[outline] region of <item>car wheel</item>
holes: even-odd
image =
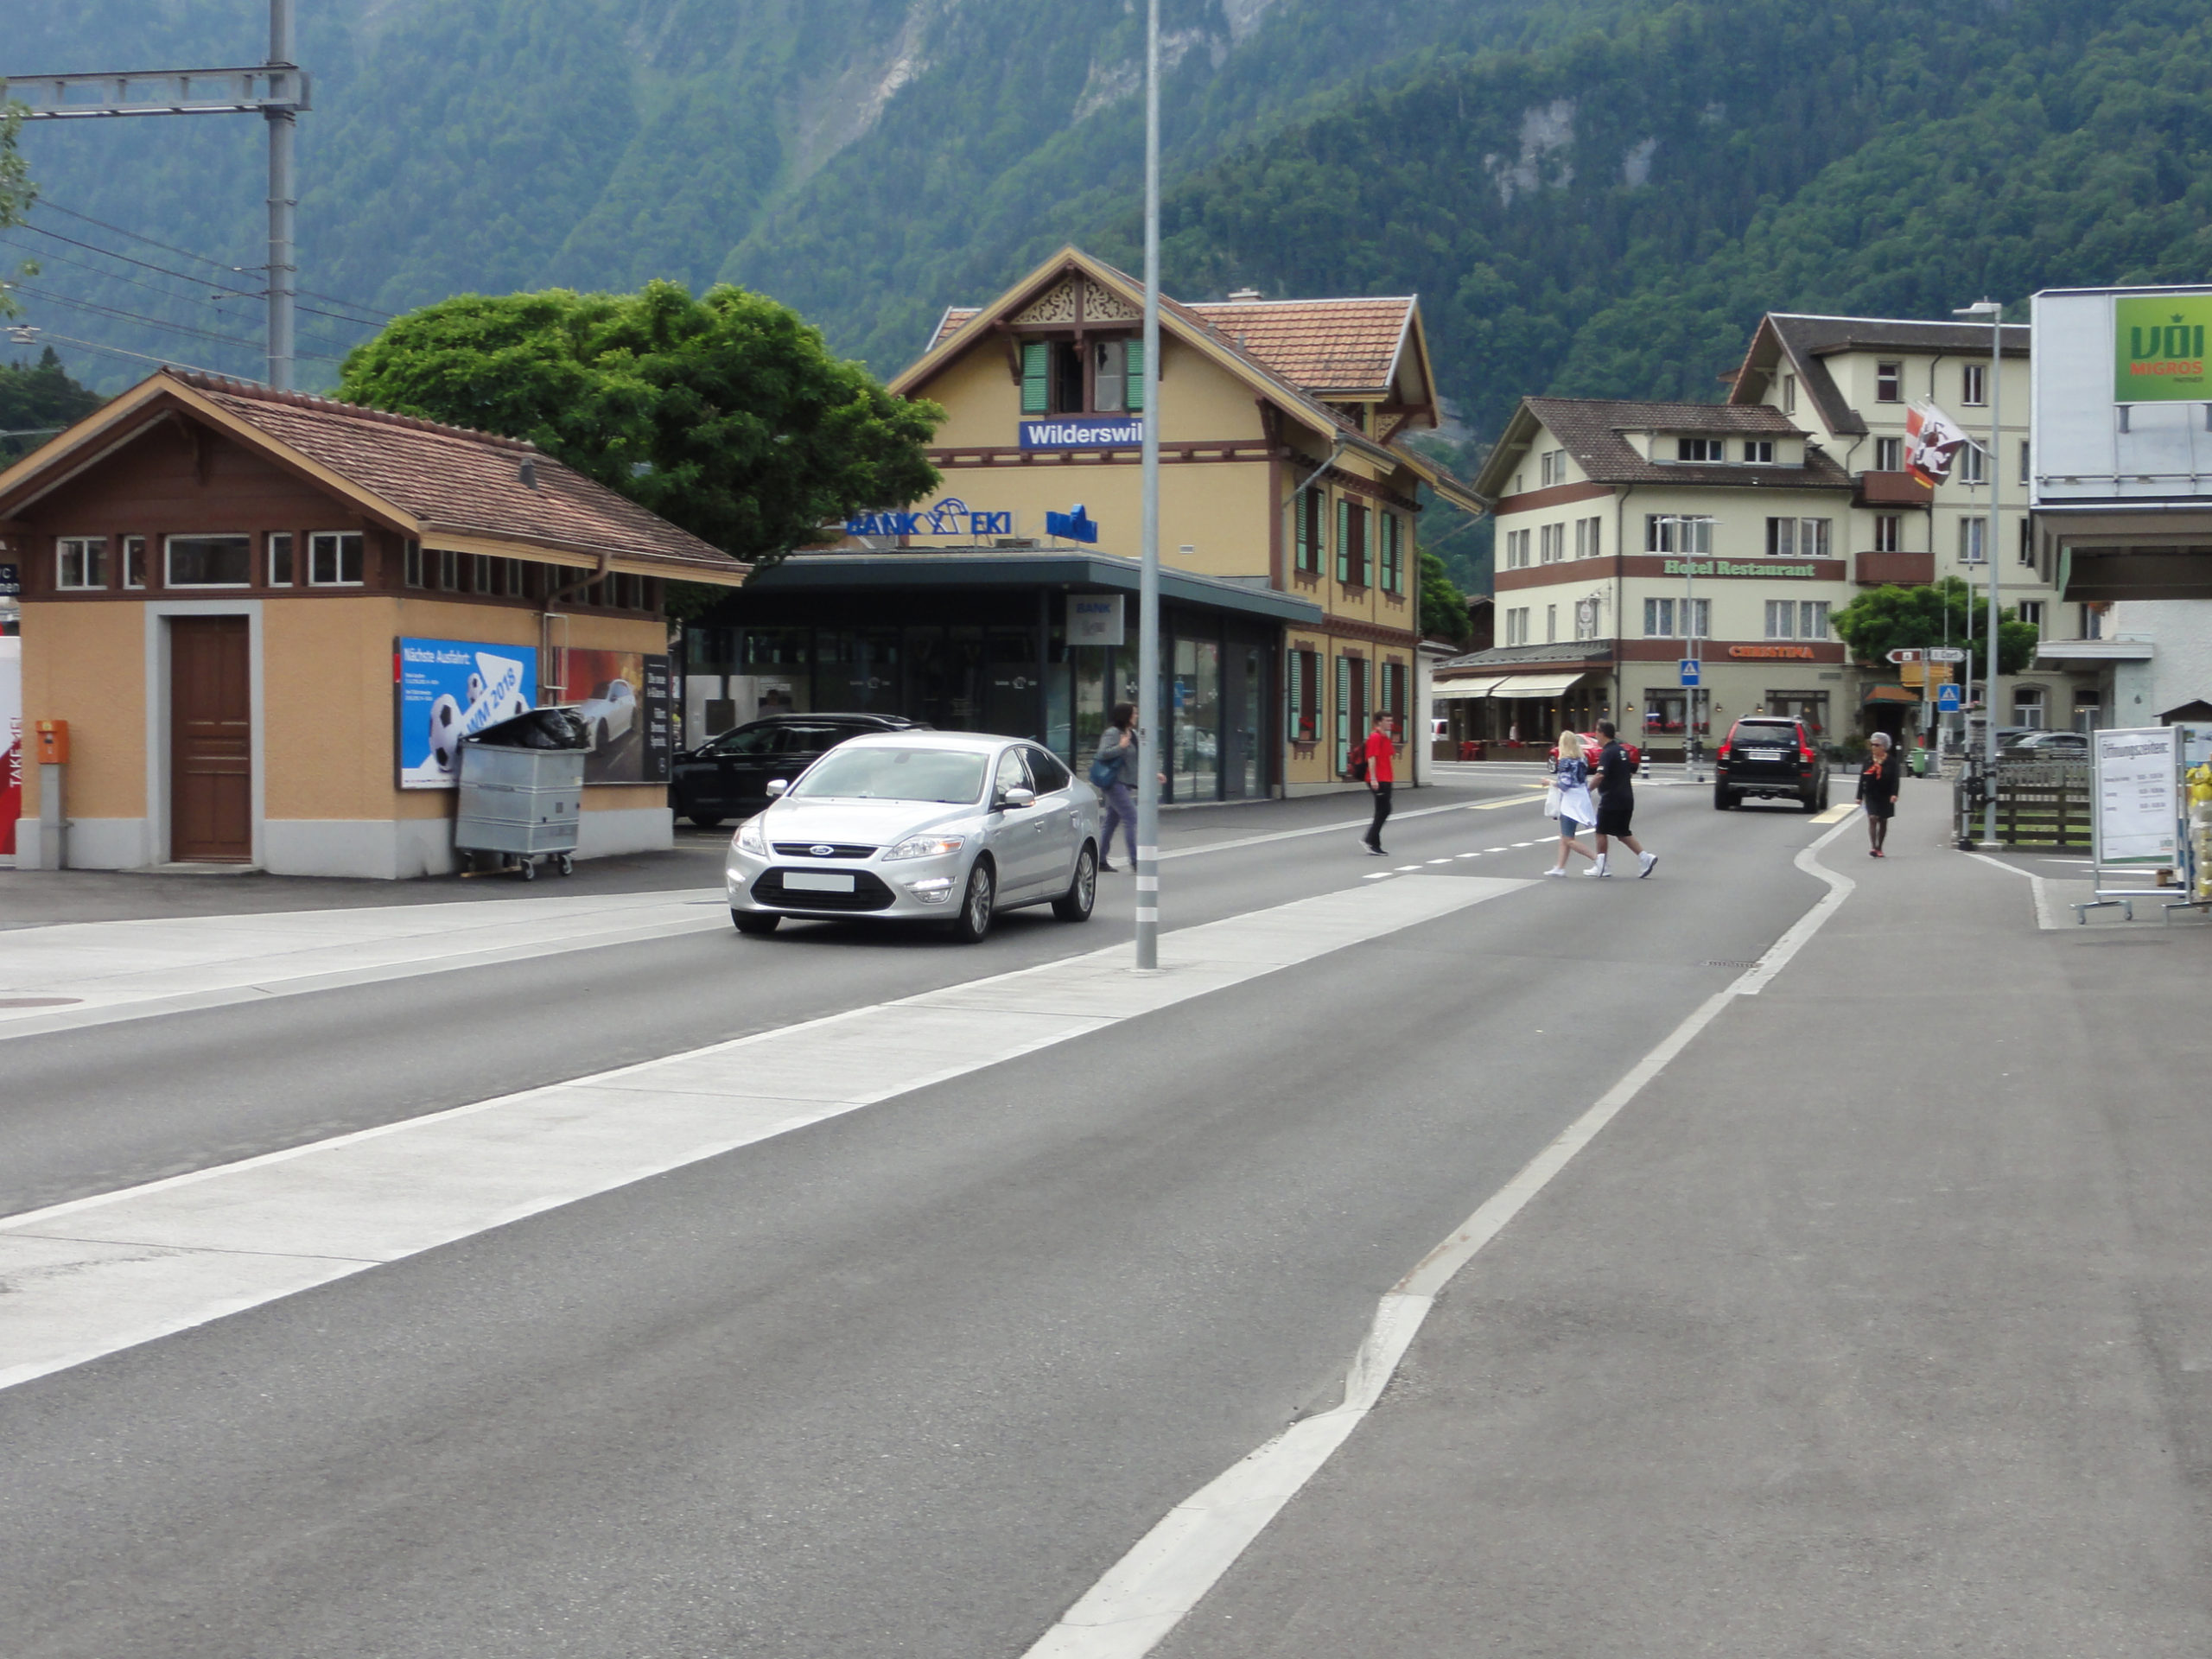
[[[695,826],[703,830],[712,830],[721,826],[726,821],[721,816],[694,812],[686,814],[688,821]]]
[[[1092,913],[1096,895],[1096,857],[1094,849],[1087,841],[1080,851],[1074,874],[1068,890],[1052,902],[1053,913],[1059,920],[1079,923],[1087,920]]]
[[[979,943],[989,931],[995,899],[995,876],[989,861],[980,858],[971,870],[959,912],[950,925],[953,936],[960,944]]]
[[[594,749],[604,753],[609,747],[609,733],[606,721],[602,720],[596,723]]]
[[[1714,793],[1714,806],[1716,810],[1726,810],[1735,809],[1740,803],[1740,796],[1726,789],[1716,787]]]
[[[749,936],[766,936],[775,931],[781,919],[778,913],[746,912],[733,908],[731,913],[734,925],[739,933]]]

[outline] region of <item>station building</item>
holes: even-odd
[[[2069,648],[2105,627],[2101,606],[2065,603],[2051,546],[2031,535],[2028,509],[2029,329],[2008,325],[2003,333],[2000,454],[1987,455],[1992,339],[1985,325],[1771,314],[1757,329],[1724,404],[1698,404],[1560,398],[1524,399],[1491,455],[1476,488],[1495,502],[1497,645],[1439,668],[1434,694],[1466,736],[1531,741],[1611,716],[1657,754],[1680,753],[1691,720],[1710,735],[1748,712],[1793,713],[1834,742],[1880,729],[1899,735],[1917,721],[1923,692],[1887,665],[1852,664],[1828,619],[1867,588],[1958,577],[1985,591],[1993,559],[1999,562],[2000,601],[2042,630],[2043,647],[2031,672],[1999,679],[1999,721],[2022,726],[2087,726],[2099,717],[2099,676]],[[1904,470],[1905,411],[1915,402],[1934,403],[1975,440],[1933,490]],[[1991,467],[2006,467],[2000,524],[1989,523]],[[1684,690],[1679,662],[1700,658],[1698,693]]]
[[[300,874],[399,877],[453,869],[454,735],[524,707],[564,702],[589,709],[602,741],[587,762],[579,855],[594,856],[671,845],[665,787],[671,721],[665,581],[741,584],[750,568],[518,441],[201,374],[163,369],[0,474],[0,559],[20,569],[22,718],[67,722],[61,799],[42,800],[43,767],[27,767],[17,862],[31,868],[226,866]]]
[[[999,729],[1039,739],[1073,764],[1087,760],[1114,701],[1136,701],[1136,575],[1141,542],[1141,284],[1071,247],[1055,254],[986,305],[946,310],[921,356],[890,383],[898,394],[935,400],[948,411],[930,454],[946,480],[939,499],[855,518],[836,549],[798,555],[764,574],[691,630],[686,732],[707,733],[774,707],[874,708],[953,728]],[[1173,800],[1228,798],[1344,788],[1348,748],[1374,712],[1393,713],[1404,734],[1421,720],[1418,542],[1421,486],[1474,511],[1475,499],[1403,445],[1405,435],[1437,425],[1437,399],[1414,298],[1268,300],[1248,290],[1214,304],[1162,301],[1159,371],[1165,743]],[[1078,618],[1076,601],[1104,601],[1102,638]],[[1053,534],[1049,515],[1095,527],[1095,540]]]

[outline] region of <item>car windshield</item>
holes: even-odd
[[[1794,742],[1796,738],[1796,730],[1793,725],[1778,722],[1758,722],[1745,721],[1737,728],[1736,734],[1740,741],[1769,743]]]
[[[988,760],[987,754],[964,751],[868,746],[843,747],[831,752],[805,774],[789,793],[797,798],[834,798],[963,804],[980,798]]]

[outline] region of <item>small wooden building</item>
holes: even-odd
[[[164,369],[0,474],[0,559],[20,566],[23,719],[67,721],[66,863],[74,868],[232,862],[283,874],[401,877],[452,869],[454,741],[520,709],[556,702],[580,707],[601,741],[587,766],[581,857],[671,845],[665,784],[671,738],[665,581],[741,585],[750,568],[518,441],[208,376]],[[18,862],[57,868],[58,861],[35,764],[27,779]]]

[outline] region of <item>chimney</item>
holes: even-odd
[[[518,474],[519,480],[525,488],[535,490],[537,486],[536,462],[534,457],[525,457],[519,464]]]
[[[1230,292],[1226,300],[1231,303],[1248,303],[1261,301],[1264,296],[1260,289],[1246,287]]]

